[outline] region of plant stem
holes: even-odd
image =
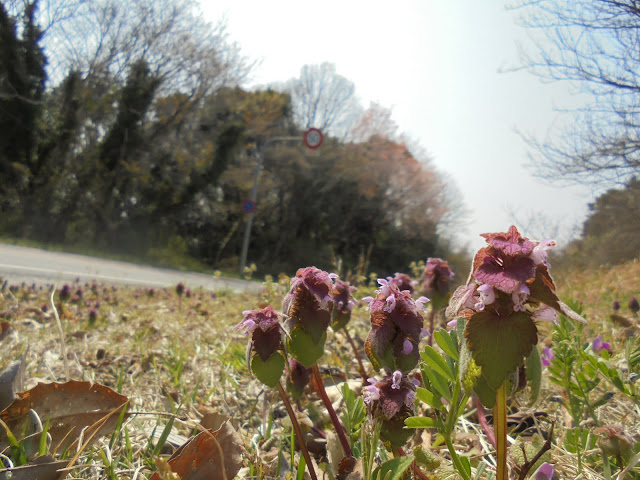
[[[366,382],[368,378],[368,375],[362,361],[361,357],[353,339],[346,328],[343,328],[343,331],[354,352],[355,357],[357,360],[359,367],[359,372],[364,381]]]
[[[428,335],[428,345],[431,346],[433,345],[433,335],[435,324],[435,316],[436,312],[434,307],[432,306],[429,310],[428,318],[429,322],[429,331],[430,335]]]
[[[414,476],[413,478],[419,478],[423,480],[430,480],[420,469],[417,465],[416,461],[414,460],[411,465],[412,472]],[[392,452],[395,458],[400,457],[407,456],[403,449],[400,447],[392,447]]]
[[[295,414],[291,405],[287,394],[279,381],[277,385],[281,397],[289,416],[301,451],[307,465],[308,470],[312,480],[318,480],[308,451],[305,443],[304,438]]]
[[[312,367],[313,374],[315,379],[316,388],[328,412],[343,449],[346,457],[354,457],[346,436],[346,430],[342,423],[338,417],[324,388],[324,384],[320,372],[316,363]]]
[[[487,421],[485,413],[479,397],[476,397],[476,407],[478,419],[481,426],[487,438],[493,447],[497,448],[495,435],[493,431],[489,425]]]
[[[494,431],[496,438],[497,464],[497,471],[496,480],[508,480],[507,469],[507,450],[506,452],[507,435],[506,388],[506,382],[503,382],[496,394],[496,404],[494,408],[493,422],[494,424]]]
[[[462,464],[449,435],[443,436],[449,452],[451,456],[454,467],[457,473],[465,479],[463,480],[471,480],[471,478]]]

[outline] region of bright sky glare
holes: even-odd
[[[594,196],[588,187],[552,187],[533,177],[527,165],[527,146],[515,130],[540,136],[563,124],[553,107],[579,106],[578,98],[570,96],[568,85],[545,84],[525,71],[503,73],[499,71],[518,65],[517,42],[527,43],[527,32],[517,25],[514,13],[507,11],[500,0],[473,1],[417,0],[324,0],[320,2],[293,0],[204,0],[203,10],[207,19],[215,23],[225,17],[230,40],[237,42],[246,56],[258,62],[248,86],[265,85],[297,77],[303,64],[334,63],[339,74],[354,82],[358,97],[366,108],[371,100],[391,109],[400,131],[417,140],[430,154],[436,167],[455,181],[471,214],[468,229],[457,239],[459,244],[467,244],[474,250],[485,244],[479,233],[506,230],[515,218],[521,223],[522,234],[533,237],[560,235],[565,242],[568,229],[580,225]],[[527,231],[526,227],[540,214],[547,231]]]

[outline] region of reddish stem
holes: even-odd
[[[337,416],[337,415],[325,390],[323,380],[316,363],[312,366],[312,370],[315,380],[317,391],[321,398],[328,412],[343,449],[346,457],[353,457],[353,454],[346,436],[346,430],[342,423]]]
[[[347,339],[351,346],[354,352],[355,357],[357,360],[359,367],[359,371],[362,378],[366,382],[368,378],[368,375],[365,369],[363,364],[362,359],[356,346],[354,341],[345,327],[343,330]]]
[[[423,473],[417,465],[415,459],[411,465],[412,471],[414,475],[414,479],[416,476],[424,480],[430,480],[430,478]],[[402,448],[398,447],[392,447],[392,452],[394,455],[394,457],[399,457],[406,456],[406,454]]]
[[[295,414],[289,400],[287,395],[280,382],[278,382],[278,390],[291,420],[292,425],[294,429],[298,444],[301,451],[306,462],[308,471],[312,479],[313,480],[318,480],[308,451],[305,443],[304,442],[304,438]]]
[[[478,418],[480,424],[487,438],[493,447],[497,448],[495,436],[493,430],[487,421],[484,409],[478,397],[476,397],[476,406]]]

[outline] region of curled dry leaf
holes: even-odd
[[[52,457],[48,456],[42,456],[35,460],[32,464],[6,469],[0,470],[0,480],[56,480],[65,476],[67,472],[59,472],[58,470],[67,467],[68,460],[54,461]]]
[[[228,420],[216,431],[208,430],[197,435],[179,449],[175,453],[168,462],[173,473],[177,473],[182,480],[232,480],[242,465],[241,450],[242,440]],[[157,471],[149,480],[162,480],[160,475]]]
[[[52,438],[52,446],[62,452],[88,427],[95,426],[83,433],[84,443],[89,442],[92,434],[96,432],[92,440],[111,433],[115,427],[119,414],[119,409],[126,405],[128,398],[103,385],[77,381],[62,383],[39,384],[31,390],[20,393],[18,398],[0,413],[0,418],[5,422],[12,432],[20,432],[25,421],[30,422],[29,410],[33,409],[39,416],[43,424],[49,419],[49,433]],[[8,445],[6,433],[3,429],[0,433],[0,450]],[[108,416],[105,422],[100,422]]]

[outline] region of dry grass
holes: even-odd
[[[282,420],[284,409],[275,395],[249,376],[245,360],[246,337],[231,328],[242,319],[242,311],[270,303],[278,307],[285,292],[286,277],[281,283],[269,283],[259,295],[196,290],[180,297],[173,288],[151,290],[116,287],[100,284],[72,285],[72,297],[79,288],[83,297],[58,302],[72,378],[90,380],[108,386],[130,398],[132,411],[143,413],[131,417],[124,423],[130,444],[119,438],[112,456],[122,455],[115,466],[118,479],[147,479],[153,471],[153,459],[145,451],[155,427],[157,437],[169,418],[166,414],[177,414],[179,419],[172,430],[174,445],[192,434],[196,423],[206,414],[213,412],[229,416],[245,442],[245,467],[241,472],[242,477],[267,478],[275,475],[277,465],[289,461],[287,422]],[[0,342],[0,370],[17,358],[29,347],[26,376],[29,388],[38,382],[65,381],[60,346],[50,308],[45,308],[50,291],[44,286],[18,286],[0,296],[0,321],[6,322]],[[640,261],[597,271],[555,273],[561,298],[581,301],[590,324],[586,335],[601,334],[613,344],[614,352],[623,352],[623,328],[607,320],[614,299],[622,304],[621,312],[635,322],[625,304],[632,295],[640,296]],[[563,395],[554,384],[544,381],[542,399],[535,409],[549,414],[540,429],[547,431],[550,419],[556,421],[556,440],[552,452],[553,462],[564,478],[578,478],[578,458],[563,447],[563,439],[571,420],[556,398]],[[358,379],[357,367],[346,339],[339,333],[330,335],[322,364],[334,368],[335,377]],[[493,452],[472,414],[459,424],[458,447],[473,458],[486,460],[491,465]],[[597,411],[601,421],[633,426],[640,425],[640,413],[635,405],[619,394]],[[106,478],[103,463],[93,451],[86,454],[69,478]],[[362,341],[368,329],[368,313],[361,307],[356,309],[350,329]],[[580,478],[590,479],[603,478],[597,450],[582,467]],[[318,429],[327,427],[313,399],[303,400],[304,410]],[[269,412],[275,414],[271,440],[256,440]],[[437,443],[435,433],[417,433],[413,441],[427,446]],[[162,454],[170,454],[175,446],[168,442]],[[97,310],[97,319],[90,320],[90,309]],[[612,364],[620,364],[620,356],[613,354]],[[603,393],[608,389],[597,389],[592,395]],[[543,336],[550,334],[545,325]],[[360,290],[358,298],[368,294]]]

